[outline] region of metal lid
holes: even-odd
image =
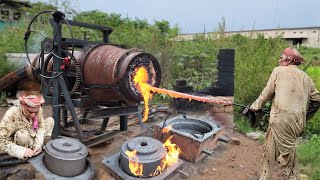
[[[88,152],[87,147],[76,139],[68,138],[61,138],[63,139],[58,139],[50,140],[46,145],[46,152],[52,156],[59,159],[70,160],[81,159],[87,156]]]
[[[142,164],[142,169],[143,167],[142,173],[143,173],[141,177],[148,177],[152,175],[157,169],[161,164],[162,160],[166,157],[167,151],[165,147],[163,147],[161,142],[153,138],[147,137],[135,137],[124,142],[121,148],[120,155],[120,167],[128,174],[132,176],[136,176],[131,172],[129,165],[131,160],[132,161]],[[127,156],[126,151],[132,151],[134,150],[138,151],[137,152],[136,157],[132,159],[129,159],[128,154]]]
[[[128,156],[124,153],[128,150],[131,151],[136,150],[138,158],[141,163],[158,161],[162,159],[167,153],[166,149],[163,147],[161,142],[156,139],[148,137],[137,137],[130,139],[123,143],[121,150],[121,154],[127,158],[128,160]]]

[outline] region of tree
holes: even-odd
[[[154,24],[158,29],[163,36],[169,35],[168,34],[170,29],[170,25],[168,21],[163,20],[161,21],[155,21],[155,24]]]

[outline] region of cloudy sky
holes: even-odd
[[[125,17],[145,19],[151,23],[155,20],[167,20],[173,25],[177,24],[180,27],[181,33],[191,33],[207,31],[212,31],[217,30],[218,24],[224,16],[226,24],[226,31],[260,29],[264,29],[294,27],[320,26],[320,13],[318,9],[320,6],[320,0],[74,0],[74,7],[81,11],[85,11],[97,9],[109,13],[113,12],[122,14]]]

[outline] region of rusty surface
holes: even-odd
[[[181,149],[182,153],[181,152],[180,157],[192,162],[197,162],[203,158],[207,155],[205,151],[202,150],[212,150],[220,143],[218,139],[221,136],[225,133],[224,129],[219,128],[217,132],[211,133],[205,133],[204,136],[199,138],[194,136],[188,135],[188,133],[182,132],[178,130],[173,129],[167,133],[162,133],[162,126],[158,125],[154,125],[156,126],[153,126],[154,130],[154,137],[160,141],[164,142],[164,141],[172,135],[173,135],[172,142],[173,143],[177,144],[177,146]]]
[[[83,103],[89,106],[94,104],[105,105],[124,103],[128,105],[132,105],[142,100],[142,98],[140,94],[133,84],[132,79],[135,74],[135,69],[141,66],[146,67],[149,75],[149,84],[156,87],[159,87],[161,79],[161,71],[160,66],[155,57],[138,49],[123,49],[115,46],[102,44],[97,45],[92,47],[85,52],[81,51],[75,51],[74,55],[81,65],[81,73],[82,78],[80,90],[84,90],[88,94],[90,102]],[[52,69],[52,60],[51,55],[47,58],[47,53],[44,58],[49,60],[44,65],[47,72],[44,75],[51,76],[50,72]],[[34,73],[30,65],[26,67],[27,76],[35,80],[41,80]],[[32,66],[36,69],[39,67],[38,62],[39,55],[32,59]],[[68,71],[75,72],[75,68],[72,64]]]
[[[133,85],[132,78],[136,68],[142,66],[146,67],[150,76],[149,84],[157,87],[160,85],[161,73],[159,64],[153,56],[138,49],[130,49],[128,50],[109,45],[97,45],[89,50],[80,60],[82,64],[82,70],[83,80],[82,85],[90,97],[98,104],[102,104],[106,105],[115,102],[121,101],[129,104],[138,102],[142,99],[140,95]]]
[[[5,91],[9,88],[17,83],[25,77],[26,75],[25,67],[18,68],[20,69],[11,72],[0,79],[0,91]]]
[[[173,134],[172,143],[178,144],[176,145],[181,149],[182,153],[179,155],[184,159],[193,162],[197,162],[203,158],[207,155],[205,152],[203,152],[204,149],[208,150],[212,150],[221,142],[217,139],[224,134],[224,129],[221,130],[216,134],[210,138],[202,142],[196,141],[195,140],[188,137],[183,136],[179,134],[172,132],[162,135],[161,129],[158,127],[154,127],[155,132],[155,136],[154,137],[159,140],[161,140],[161,135],[162,137],[162,142],[163,142],[169,137]]]
[[[115,69],[118,62],[120,58],[126,51],[126,50],[112,46],[108,45],[101,45],[91,50],[84,58],[82,63],[83,69],[83,80],[84,84],[93,85],[91,84],[100,85],[111,85],[115,83],[116,79],[113,78],[113,74],[115,73]]]

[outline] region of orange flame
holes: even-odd
[[[166,156],[163,158],[160,164],[153,173],[150,174],[149,177],[152,176],[156,176],[162,172],[166,168],[173,165],[178,162],[179,158],[179,155],[181,152],[180,148],[175,144],[172,143],[171,140],[173,136],[170,136],[165,142],[162,146],[166,148],[167,152]],[[136,154],[137,151],[135,150],[131,151],[126,151],[125,154],[127,154],[129,158],[129,168],[132,173],[136,176],[141,177],[143,176],[142,171],[143,173],[143,164],[139,163],[138,162],[138,158]]]
[[[177,162],[179,158],[179,155],[181,152],[180,148],[175,144],[171,143],[171,140],[173,136],[170,136],[163,145],[167,150],[168,151],[165,159],[166,163],[166,166],[171,166]]]
[[[171,123],[169,126],[165,127],[162,129],[162,133],[169,133],[170,130],[171,132],[172,127]]]
[[[143,98],[145,107],[144,112],[143,122],[146,122],[148,117],[149,111],[149,107],[148,105],[149,101],[152,97],[151,91],[156,92],[162,94],[166,94],[174,98],[182,98],[186,99],[199,101],[211,104],[218,104],[231,105],[232,103],[231,101],[227,101],[211,99],[206,97],[201,97],[192,95],[164,89],[151,86],[148,83],[148,73],[146,68],[142,66],[142,67],[137,68],[135,74],[133,78],[134,84],[140,92]]]
[[[131,172],[132,173],[136,176],[141,177],[139,176],[143,176],[143,165],[138,162],[137,152],[136,150],[130,151],[127,150],[125,153],[127,156],[128,154],[129,160],[129,168]]]
[[[173,136],[170,136],[165,142],[163,145],[167,150],[167,153],[165,157],[162,161],[160,165],[157,168],[154,173],[153,173],[149,176],[155,176],[161,173],[165,168],[173,165],[178,162],[179,158],[179,155],[181,152],[180,148],[175,144],[171,143],[171,140]]]

